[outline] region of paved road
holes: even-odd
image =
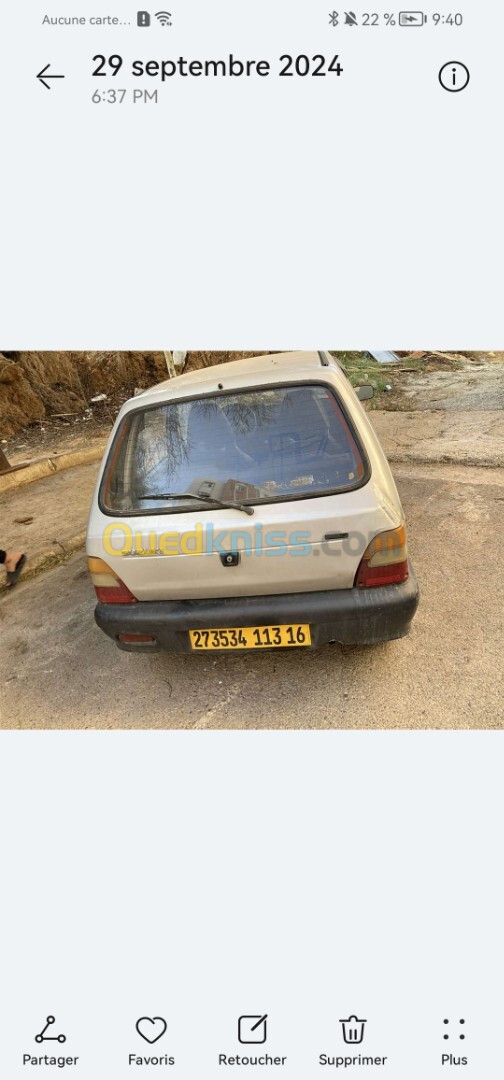
[[[504,533],[504,477],[496,470],[460,467],[400,465],[394,469],[409,524],[410,545],[421,589],[421,606],[408,639],[368,648],[329,646],[316,652],[291,651],[240,655],[186,656],[122,654],[95,626],[93,616],[94,595],[88,579],[83,554],[0,598],[1,656],[0,660],[1,726],[5,728],[374,728],[504,728],[503,680],[504,588],[502,537]]]
[[[30,552],[31,562],[40,553],[58,548],[58,541],[63,551],[66,539],[85,530],[93,489],[100,465],[96,463],[70,468],[20,487],[16,490],[0,495],[0,511],[2,544],[4,548],[19,547]]]

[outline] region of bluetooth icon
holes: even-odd
[[[335,27],[338,26],[339,13],[335,11],[331,12],[333,13],[329,13],[329,24]]]

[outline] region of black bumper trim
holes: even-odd
[[[109,605],[98,603],[95,609],[95,618],[98,625],[123,650],[153,652],[153,645],[124,644],[118,641],[119,634],[150,634],[156,638],[157,648],[175,652],[191,652],[188,633],[190,629],[203,629],[296,623],[309,623],[312,631],[312,647],[335,641],[344,644],[371,644],[403,637],[408,633],[419,599],[419,590],[411,564],[409,578],[402,584],[363,589],[354,588],[345,590],[209,599],[141,602],[129,605]]]

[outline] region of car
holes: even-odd
[[[104,455],[90,511],[87,534],[88,564],[97,597],[96,624],[123,650],[142,652],[162,649],[185,653],[282,648],[314,648],[327,643],[372,644],[406,636],[419,602],[418,586],[408,553],[404,515],[391,471],[361,401],[373,395],[371,386],[353,388],[343,367],[329,352],[272,353],[179,375],[135,396],[122,407]]]

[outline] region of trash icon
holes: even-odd
[[[366,1020],[358,1019],[356,1015],[352,1015],[347,1019],[341,1019],[340,1021],[342,1028],[344,1042],[348,1044],[359,1044],[363,1042],[365,1029]]]

